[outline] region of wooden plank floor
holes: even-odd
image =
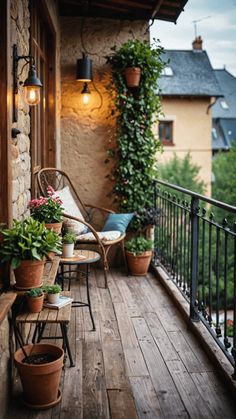
[[[91,332],[91,322],[87,308],[73,308],[69,334],[73,355],[77,366],[71,369],[67,364],[62,376],[61,386],[63,395],[61,403],[51,410],[34,412],[27,409],[22,405],[20,382],[14,384],[14,392],[9,405],[9,412],[7,418],[51,419],[56,418],[64,419],[75,418],[93,419],[98,418],[126,419],[143,418],[153,419],[158,418],[214,418],[227,419],[236,418],[235,406],[217,376],[213,366],[204,353],[192,333],[188,330],[179,313],[166,293],[155,277],[150,274],[146,277],[129,277],[116,270],[109,274],[109,289],[104,289],[102,271],[91,271],[90,290],[96,327],[96,332]],[[74,282],[72,290],[75,299],[86,299],[85,285]],[[49,335],[56,332],[49,328],[46,330]]]

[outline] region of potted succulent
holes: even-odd
[[[41,312],[43,306],[44,296],[44,292],[42,288],[32,288],[32,289],[27,291],[26,294],[27,303],[29,311],[29,312],[33,313],[37,313]]]
[[[146,275],[149,267],[152,255],[153,241],[149,239],[147,239],[143,236],[137,236],[139,237],[134,237],[125,243],[127,263],[131,275]]]
[[[56,304],[59,300],[60,295],[61,291],[61,286],[59,284],[55,284],[53,285],[49,285],[45,287],[45,290],[47,294],[48,302],[52,304]]]
[[[141,76],[145,78],[145,72],[155,72],[158,66],[157,61],[160,55],[160,47],[157,49],[153,48],[148,41],[144,41],[136,39],[131,39],[126,42],[118,49],[116,45],[111,48],[112,52],[109,56],[106,57],[108,63],[111,64],[113,71],[124,74],[126,81],[127,87],[138,87],[140,82]]]
[[[47,191],[48,197],[41,197],[38,199],[33,199],[29,202],[28,206],[31,212],[31,216],[35,219],[41,222],[45,222],[45,226],[49,229],[53,229],[56,233],[60,234],[62,226],[62,215],[63,211],[62,202],[59,197],[55,196],[55,190],[50,186],[48,186]]]
[[[72,232],[66,232],[62,237],[62,257],[66,258],[70,258],[73,257],[74,251],[74,245],[76,241],[76,235]]]
[[[30,217],[24,220],[14,220],[12,228],[1,230],[2,236],[2,242],[0,248],[0,258],[1,262],[10,262],[15,274],[16,288],[25,290],[42,286],[42,279],[45,261],[45,256],[51,251],[57,251],[60,244],[60,240],[58,236],[52,240],[52,232],[46,229],[44,224]]]

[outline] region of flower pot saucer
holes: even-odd
[[[31,404],[27,402],[23,399],[23,402],[25,406],[31,408],[29,409],[41,410],[45,410],[50,408],[53,407],[60,402],[62,395],[61,391],[62,390],[58,389],[58,395],[56,400],[52,402],[45,404],[39,405]]]
[[[31,287],[22,287],[16,286],[16,284],[14,285],[14,289],[21,291],[19,290],[24,291],[26,291],[30,289],[35,288],[35,286]],[[43,284],[43,282],[40,283],[42,284],[37,285],[37,288],[42,286]]]

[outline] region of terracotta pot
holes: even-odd
[[[52,229],[55,233],[60,234],[61,232],[62,226],[62,222],[58,223],[45,223],[45,227],[49,230],[51,230]]]
[[[34,313],[38,313],[42,311],[43,304],[44,298],[44,294],[40,295],[42,296],[34,297],[26,296],[29,312]]]
[[[39,261],[37,260],[22,260],[20,266],[14,270],[16,283],[15,286],[18,289],[25,290],[33,288],[36,288],[41,286],[43,282],[42,280],[45,262],[44,260]]]
[[[128,87],[138,87],[140,82],[141,74],[141,69],[137,67],[127,67],[125,70],[125,75],[126,83]]]
[[[40,354],[48,354],[55,357],[55,361],[37,365],[24,363],[23,361],[25,356],[21,348],[17,350],[14,355],[15,363],[19,373],[23,389],[23,395],[25,403],[32,408],[47,408],[51,407],[60,401],[59,392],[59,386],[64,357],[64,353],[63,349],[56,345],[48,344],[37,344],[33,345],[27,345],[23,347],[27,355]]]
[[[65,243],[63,244],[63,248],[62,257],[65,258],[69,258],[73,257],[74,253],[74,243],[68,244],[69,243]]]
[[[132,252],[126,251],[127,262],[129,270],[131,274],[131,275],[140,276],[146,275],[149,267],[152,255],[152,251],[147,251],[142,253],[142,254],[135,256]]]

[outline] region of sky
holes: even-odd
[[[150,28],[151,39],[156,38],[160,39],[162,46],[166,49],[192,49],[192,41],[195,39],[195,25],[197,29],[197,35],[202,37],[203,41],[203,49],[207,51],[209,58],[214,69],[221,69],[225,67],[230,73],[236,76],[236,0],[188,0],[184,10],[180,15],[176,24],[164,21],[156,20]],[[194,25],[193,21],[200,20]]]

